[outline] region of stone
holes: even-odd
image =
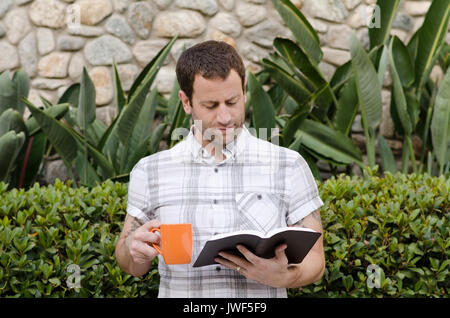
[[[18,47],[18,50],[21,64],[21,68],[27,73],[29,77],[34,77],[37,73],[37,66],[38,60],[37,47],[36,38],[34,32],[30,32],[20,43]]]
[[[68,27],[67,30],[69,34],[74,35],[78,35],[86,37],[97,37],[103,34],[104,32],[103,28],[100,27],[90,26],[79,25],[79,26]]]
[[[128,46],[118,39],[110,35],[104,35],[86,44],[84,49],[84,53],[87,61],[93,65],[111,65],[114,59],[116,63],[121,63],[130,62],[133,57],[132,53],[128,47]]]
[[[350,45],[350,37],[353,31],[350,27],[344,24],[338,25],[330,25],[328,31],[324,36],[324,40],[327,45],[333,48],[344,49],[349,49]]]
[[[356,114],[351,128],[351,132],[356,133],[360,133],[364,132],[364,128],[363,130],[361,119],[362,121],[360,114]]]
[[[393,28],[398,28],[403,30],[409,32],[414,28],[414,23],[411,17],[408,15],[402,12],[398,12],[394,18],[392,25]]]
[[[11,0],[4,0],[0,1],[0,18],[3,18],[10,8],[13,3],[13,1]]]
[[[134,44],[135,40],[134,34],[131,28],[126,21],[126,19],[120,15],[113,15],[113,16],[109,18],[105,26],[106,31],[118,37],[123,41],[126,43],[130,44]]]
[[[235,0],[218,0],[219,3],[224,9],[228,11],[232,11],[235,5]]]
[[[89,77],[90,76],[94,85],[96,92],[96,105],[105,105],[111,102],[113,98],[113,83],[111,74],[111,70],[108,67],[102,66],[98,67],[94,67],[89,73]]]
[[[239,46],[239,51],[245,58],[254,63],[258,63],[264,58],[268,56],[268,52],[260,47],[248,42],[246,42]]]
[[[266,2],[266,0],[247,0],[245,1],[257,4],[265,4]]]
[[[111,125],[116,115],[116,108],[112,106],[104,106],[102,107],[97,107],[96,110],[96,118],[100,120],[102,122],[108,127]]]
[[[67,75],[68,67],[71,55],[70,53],[62,52],[53,52],[43,57],[39,61],[38,66],[38,70],[39,76],[50,78],[65,78]]]
[[[237,38],[241,33],[241,26],[238,20],[231,14],[223,12],[219,12],[210,20],[209,25],[214,28],[232,37]]]
[[[0,23],[0,38],[2,38],[6,33],[6,32],[5,28],[1,22]]]
[[[219,8],[217,4],[216,0],[175,0],[175,5],[181,8],[186,9],[190,9],[199,11],[207,15],[213,16],[212,15],[216,14]]]
[[[70,179],[70,177],[67,169],[63,161],[61,160],[54,160],[50,161],[46,161],[45,165],[44,182],[45,183],[49,185],[55,183],[56,179],[58,179],[61,181],[66,181]]]
[[[117,66],[117,69],[122,86],[123,90],[128,92],[131,88],[133,83],[137,77],[139,73],[139,68],[134,64],[122,64]]]
[[[243,26],[248,27],[252,26],[264,20],[267,16],[267,11],[264,7],[243,2],[240,2],[236,7],[235,13],[238,18],[240,22]]]
[[[166,93],[170,93],[173,87],[176,77],[175,68],[171,67],[162,67],[159,71],[152,86],[153,87],[157,86],[158,92],[159,92],[163,94]]]
[[[272,20],[266,20],[244,31],[245,37],[252,42],[266,48],[272,48],[272,44],[275,37],[280,36],[280,37],[287,36],[287,30],[279,23]]]
[[[169,7],[172,2],[172,0],[153,0],[156,4],[159,9],[161,10],[165,10]]]
[[[55,41],[54,37],[53,32],[51,29],[45,28],[38,28],[36,32],[37,41],[38,45],[38,50],[41,55],[45,55],[49,53],[55,49]]]
[[[387,138],[391,138],[394,137],[395,129],[394,124],[391,117],[390,112],[391,93],[390,90],[382,90],[382,114],[379,127],[379,133],[383,136]]]
[[[70,78],[76,81],[80,80],[84,65],[85,65],[84,56],[83,58],[83,53],[79,52],[76,52],[72,57],[69,66],[68,70],[68,74]]]
[[[32,0],[15,0],[16,4],[20,6],[20,5],[29,4],[27,3],[34,1]]]
[[[311,25],[317,32],[322,33],[326,33],[328,30],[328,25],[325,23],[317,19],[310,18],[308,20]]]
[[[133,54],[136,59],[141,66],[144,67],[151,61],[168,42],[168,39],[157,39],[153,40],[140,41],[136,44],[133,49]],[[166,58],[164,64],[169,64],[169,58]]]
[[[41,96],[47,100],[52,102],[55,101],[55,97],[52,91],[44,90],[38,90],[32,87],[31,87],[28,95],[28,99],[33,105],[38,107],[43,106],[43,103],[41,99]],[[27,113],[28,108],[25,108]]]
[[[113,0],[113,5],[116,12],[123,13],[127,10],[128,6],[130,5],[129,0]]]
[[[204,32],[206,28],[206,24],[204,18],[198,12],[185,10],[181,10],[179,11],[175,11],[161,12],[155,19],[153,28],[154,36],[159,37],[172,37],[176,36],[194,38],[200,35]]]
[[[180,39],[182,40],[178,40],[173,44],[172,49],[170,53],[174,61],[176,62],[185,49],[187,49],[198,43],[198,41],[191,39]]]
[[[234,48],[236,48],[236,43],[234,39],[221,32],[217,30],[211,30],[208,34],[207,39],[209,40],[222,41],[230,45]]]
[[[351,57],[350,53],[347,51],[329,48],[328,47],[324,47],[322,48],[323,54],[323,60],[327,62],[336,66],[340,66],[347,62]]]
[[[6,27],[6,35],[11,44],[18,44],[31,29],[31,26],[28,18],[28,14],[26,8],[19,8],[8,12],[8,13],[4,19],[4,23]]]
[[[2,57],[0,60],[0,72],[13,69],[19,66],[19,57],[16,48],[6,41],[0,41],[0,52],[2,52]]]
[[[28,11],[30,18],[35,25],[39,26],[43,26],[57,29],[65,26],[65,12],[66,6],[59,1],[51,0],[34,0],[30,7]]]
[[[319,68],[322,73],[327,81],[331,81],[330,80],[334,74],[336,68],[332,65],[326,62],[322,61],[318,64]]]
[[[303,5],[303,0],[291,0],[292,4],[299,9],[301,9]]]
[[[355,9],[349,17],[348,19],[348,23],[353,29],[357,29],[368,25],[368,20],[371,15],[369,15],[369,11],[370,9],[367,5],[363,4],[361,4]]]
[[[343,0],[343,2],[345,6],[348,10],[353,10],[355,7],[361,3],[361,0]]]
[[[51,90],[55,90],[61,87],[66,87],[70,85],[70,80],[66,79],[55,79],[41,78],[37,78],[32,80],[32,87],[39,89]]]
[[[135,31],[141,38],[146,39],[149,37],[151,29],[151,25],[153,17],[152,8],[148,3],[144,2],[136,2],[131,5],[128,12],[128,20],[132,27]]]
[[[403,10],[408,14],[412,16],[424,16],[427,12],[432,2],[428,1],[407,1],[403,3]]]
[[[348,14],[347,10],[341,0],[305,0],[303,7],[304,11],[312,17],[319,18],[329,21],[334,22],[344,22],[344,21]]]
[[[93,26],[97,25],[99,23],[113,12],[113,8],[110,0],[94,0],[96,1],[88,0],[81,0],[76,3],[80,8],[80,19],[81,23],[86,25]]]
[[[80,49],[84,46],[85,42],[84,38],[79,37],[64,35],[63,35],[58,38],[58,46],[59,50],[64,51],[76,51]]]

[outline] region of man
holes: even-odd
[[[239,257],[223,252],[216,260],[218,264],[196,268],[191,267],[207,240],[215,234],[250,229],[266,232],[272,229],[288,225],[308,227],[322,233],[319,208],[322,204],[314,179],[304,159],[296,152],[252,136],[244,125],[246,96],[245,91],[245,70],[242,60],[233,47],[223,42],[208,41],[196,45],[182,53],[177,63],[176,72],[180,86],[179,97],[187,114],[191,114],[194,122],[187,137],[172,148],[141,159],[131,172],[128,198],[127,215],[122,232],[116,246],[116,256],[119,266],[126,272],[140,277],[149,271],[152,261],[158,254],[150,243],[160,244],[160,237],[149,230],[164,223],[193,223],[193,248],[192,263],[184,265],[166,265],[162,257],[159,258],[160,287],[158,297],[287,297],[286,288],[303,286],[319,280],[323,274],[325,264],[322,236],[300,264],[288,264],[284,244],[276,248],[274,259],[259,258],[243,246],[237,246],[244,257]]]

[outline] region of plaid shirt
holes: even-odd
[[[317,185],[305,160],[296,152],[252,136],[245,125],[234,142],[230,142],[224,150],[226,159],[219,163],[198,143],[193,134],[193,125],[188,136],[171,148],[141,159],[136,165],[130,175],[127,212],[143,222],[156,218],[162,223],[193,223],[193,251],[191,264],[173,265],[165,265],[163,258],[159,256],[159,270],[160,278],[159,297],[287,297],[286,289],[270,287],[247,279],[236,271],[228,269],[218,264],[196,268],[192,266],[206,242],[215,234],[248,229],[257,230],[265,233],[272,229],[294,224],[324,204],[318,194]]]

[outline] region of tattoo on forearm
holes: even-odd
[[[314,211],[304,218],[300,220],[296,223],[295,222],[294,226],[304,227],[305,226],[304,223],[305,219],[309,217],[310,216],[312,216],[314,220],[315,220],[322,226],[321,218],[320,213],[320,211]]]
[[[138,228],[143,224],[138,220],[139,219],[134,218],[131,223],[130,229],[129,230],[126,236],[128,237],[131,234]]]

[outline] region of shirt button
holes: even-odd
[[[218,168],[214,168],[214,172],[217,173],[218,173]]]
[[[218,266],[214,269],[216,269],[216,271],[220,271],[221,270],[220,266]]]
[[[258,200],[261,200],[262,199],[262,195],[260,194],[257,195]]]
[[[214,204],[217,204],[218,202],[217,198],[216,200],[215,198],[213,201]]]

